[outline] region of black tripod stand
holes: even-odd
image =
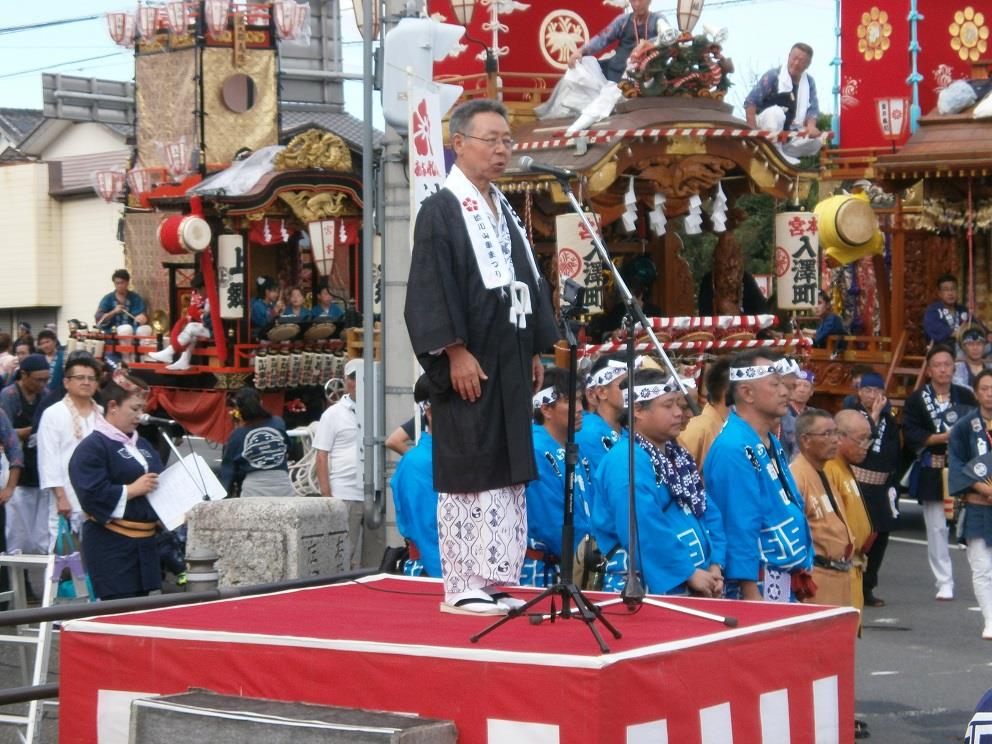
[[[568,399],[567,430],[564,481],[564,511],[562,531],[562,553],[558,580],[535,597],[470,638],[473,643],[507,622],[523,615],[532,607],[551,596],[550,621],[554,622],[557,618],[566,619],[577,617],[586,624],[603,653],[609,653],[609,649],[595,624],[597,620],[617,639],[622,635],[604,616],[599,606],[587,599],[573,580],[574,557],[574,472],[578,459],[578,447],[575,440],[577,377],[577,341],[570,324],[570,317],[581,310],[582,299],[580,293],[571,297],[566,294],[568,308],[562,312],[562,323],[569,350],[569,363],[567,383]],[[561,612],[555,610],[555,596],[561,599]]]

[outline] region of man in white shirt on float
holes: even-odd
[[[351,545],[350,570],[357,569],[361,564],[364,505],[364,490],[359,468],[359,450],[358,446],[359,428],[355,409],[356,385],[356,374],[363,361],[359,359],[353,359],[346,364],[344,372],[346,394],[336,403],[326,409],[321,417],[313,443],[314,449],[327,456],[317,456],[316,471],[321,496],[339,499],[347,504],[349,537]]]

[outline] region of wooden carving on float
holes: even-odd
[[[721,234],[715,247],[712,260],[713,306],[715,314],[738,314],[742,303],[743,285],[743,251],[730,230]],[[723,312],[725,307],[733,309],[733,312]]]
[[[906,231],[904,293],[906,328],[908,334],[907,351],[914,354],[925,354],[926,340],[923,333],[922,320],[926,307],[936,299],[935,279],[944,273],[957,274],[958,264],[956,247],[953,237],[940,236],[926,231]]]
[[[689,264],[682,256],[683,246],[680,236],[674,231],[669,231],[661,238],[664,242],[664,258],[661,272],[664,280],[664,295],[661,299],[664,313],[669,316],[678,316],[695,315],[697,311],[695,292],[695,284]]]
[[[334,134],[317,129],[310,129],[293,138],[282,152],[277,154],[274,159],[275,169],[280,171],[300,169],[317,169],[347,172],[352,170],[351,153],[341,138]]]
[[[292,210],[296,217],[304,223],[314,222],[334,217],[359,214],[358,210],[351,204],[347,194],[340,192],[331,192],[288,191],[279,193],[279,198],[283,200]]]
[[[682,157],[647,158],[632,165],[641,178],[649,179],[655,182],[668,199],[685,199],[715,187],[736,164],[731,160],[713,155],[691,155]]]

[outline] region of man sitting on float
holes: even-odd
[[[201,272],[196,272],[191,281],[192,294],[185,315],[176,322],[170,334],[170,344],[159,351],[148,355],[150,360],[167,364],[166,370],[181,371],[189,368],[191,356],[198,339],[210,339],[210,311],[209,302],[204,291],[204,280]],[[176,351],[180,352],[180,358],[174,361]]]
[[[252,332],[255,338],[263,338],[266,330],[270,328],[275,318],[279,316],[286,306],[280,298],[280,292],[278,284],[272,277],[260,276],[256,279],[259,295],[252,301],[251,310],[251,320]]]
[[[821,133],[816,125],[820,112],[814,78],[806,72],[812,61],[813,49],[806,43],[795,43],[791,49],[786,63],[779,68],[773,68],[764,73],[745,99],[744,105],[747,121],[750,127],[763,129],[772,133],[787,132],[795,134],[795,138],[781,145],[782,152],[793,159],[818,153],[822,146]]]
[[[104,333],[115,334],[119,337],[137,336],[151,338],[154,334],[148,322],[147,309],[144,299],[138,294],[129,289],[130,275],[126,269],[118,269],[111,275],[115,290],[102,297],[95,315],[95,323]],[[133,355],[124,353],[120,355],[130,359]]]

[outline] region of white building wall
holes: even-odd
[[[125,138],[102,124],[87,122],[75,123],[75,124],[59,135],[57,139],[44,149],[41,155],[44,160],[58,160],[64,158],[118,150],[125,145]]]
[[[58,305],[62,291],[61,250],[61,209],[59,204],[48,196],[48,165],[44,163],[30,162],[6,165],[0,168],[0,234],[5,235],[0,248],[0,261],[5,279],[3,292],[0,296],[0,308],[51,306]]]
[[[123,209],[122,204],[108,204],[98,197],[72,199],[61,202],[62,218],[62,290],[58,321],[60,339],[67,335],[67,320],[75,318],[92,325],[96,308],[102,296],[113,289],[111,275],[117,269],[125,266],[123,248],[116,238],[117,224]]]

